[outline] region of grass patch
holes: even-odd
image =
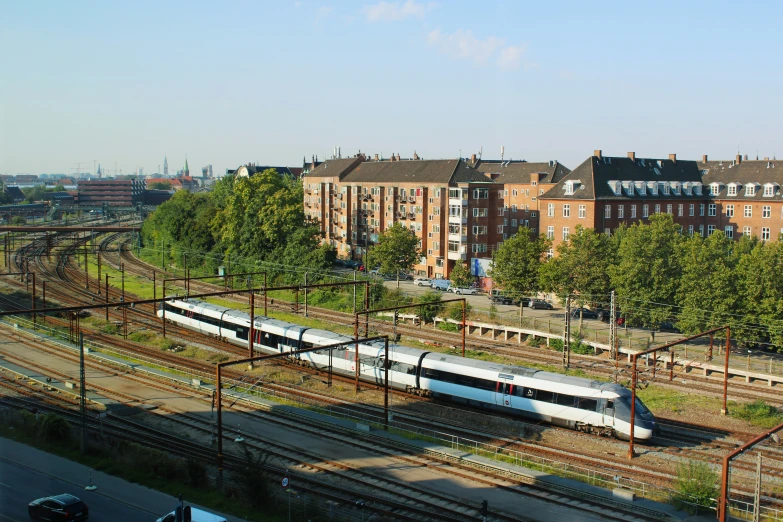
[[[761,400],[758,400],[753,402],[735,406],[731,412],[733,416],[743,419],[751,424],[765,429],[769,429],[783,423],[783,412]]]

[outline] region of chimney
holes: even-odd
[[[414,152],[413,159],[416,160],[420,159],[419,158],[419,157],[416,152],[415,150]]]
[[[746,153],[743,158],[744,161],[747,161],[748,160],[748,156]]]
[[[635,152],[628,152],[627,155],[627,157],[633,161],[635,161]]]
[[[377,161],[379,160],[379,155],[377,154],[374,155],[374,160]]]
[[[739,165],[741,163],[742,159],[741,155],[739,154],[737,154],[735,160],[735,164]]]
[[[769,161],[769,157],[764,157],[764,161],[768,161],[767,162]]]
[[[708,159],[708,155],[704,154],[706,155],[703,155],[702,159],[702,163],[707,163]]]
[[[594,156],[597,156],[600,160],[602,157],[602,151],[599,149],[595,150],[594,151]]]
[[[669,160],[670,160],[674,163],[676,163],[676,154],[669,154]]]
[[[476,157],[477,157],[475,153],[471,155],[471,163],[474,164],[476,163]]]

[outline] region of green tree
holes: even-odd
[[[172,186],[170,182],[160,181],[158,182],[154,182],[149,185],[148,188],[152,190],[170,190]]]
[[[464,288],[469,287],[474,280],[474,278],[464,263],[457,262],[449,275],[452,286],[459,288]]]
[[[557,256],[544,263],[540,269],[540,285],[542,290],[555,293],[562,302],[569,295],[574,296],[579,306],[602,303],[610,291],[610,281],[608,273],[612,250],[610,236],[578,225],[567,241],[560,243],[557,248]]]
[[[42,200],[44,197],[44,195],[47,191],[44,185],[40,184],[32,187],[26,187],[21,190],[25,196],[27,203],[33,203]]]
[[[542,260],[550,245],[549,239],[542,236],[535,238],[529,228],[522,226],[515,235],[501,244],[493,253],[492,267],[489,272],[489,276],[493,279],[493,285],[503,288],[504,294],[518,296],[531,295],[539,291],[540,271]],[[520,302],[519,322],[522,326],[523,306]]]
[[[708,507],[713,505],[713,499],[717,498],[718,492],[718,474],[705,462],[690,460],[687,462],[678,464],[677,469],[677,477],[674,484],[678,499],[687,502],[703,506]]]
[[[428,290],[417,298],[417,302],[423,304],[420,308],[420,319],[425,322],[430,322],[438,315],[444,306],[441,302],[441,293],[433,290]]]
[[[617,263],[609,267],[610,280],[617,293],[618,301],[631,324],[640,324],[655,327],[672,316],[681,270],[678,254],[678,246],[682,239],[680,225],[675,224],[671,215],[660,214],[651,216],[647,224],[637,223],[625,230],[617,250]]]
[[[390,274],[396,274],[400,271],[410,271],[420,258],[419,241],[414,232],[397,221],[379,236],[377,244],[370,248],[368,254],[370,266],[379,266],[381,273]]]
[[[737,308],[742,317],[738,324],[732,329],[732,337],[739,336],[752,342],[770,342],[776,351],[783,352],[783,279],[779,276],[783,271],[783,242],[757,242],[744,246],[740,240],[740,250],[742,254],[736,267],[737,287],[740,303]],[[757,328],[759,324],[764,328]]]
[[[677,291],[677,302],[680,307],[677,319],[678,327],[688,334],[693,334],[727,324],[732,324],[739,300],[736,289],[736,273],[737,257],[734,252],[736,243],[721,232],[716,232],[705,239],[698,235],[693,236],[682,241],[679,247],[679,255],[681,267],[681,274]]]

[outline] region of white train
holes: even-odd
[[[519,415],[582,431],[615,436],[626,440],[629,436],[631,392],[622,386],[526,368],[419,350],[390,343],[389,386],[412,393],[453,401],[475,407]],[[247,347],[250,323],[250,314],[197,300],[173,297],[165,303],[165,320]],[[266,353],[281,353],[349,341],[350,337],[324,330],[310,328],[263,316],[254,316],[254,349]],[[384,342],[359,343],[360,379],[382,385],[384,377]],[[636,398],[634,439],[650,440],[659,429],[653,414]],[[332,368],[335,373],[355,376],[355,347],[349,345],[332,351]],[[300,362],[319,369],[327,369],[329,362],[328,351],[294,355]],[[157,315],[163,318],[163,309],[158,309]]]

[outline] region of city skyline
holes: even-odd
[[[0,173],[67,173],[92,170],[94,158],[105,170],[159,172],[162,157],[171,156],[174,170],[187,158],[194,166],[212,165],[217,175],[246,163],[294,166],[316,154],[324,160],[340,145],[343,156],[364,153],[433,159],[467,157],[483,148],[484,158],[499,158],[502,145],[507,159],[556,160],[573,168],[595,148],[619,155],[633,149],[641,157],[663,157],[672,152],[683,158],[732,158],[738,151],[751,157],[777,156],[781,97],[777,88],[781,73],[772,67],[780,47],[774,22],[783,11],[779,4],[756,2],[741,10],[726,2],[661,3],[651,7],[609,3],[597,6],[568,2],[548,5],[508,2],[482,4],[409,1],[301,2],[256,5],[192,3],[187,6],[143,3],[126,6],[79,3],[38,8],[25,4],[8,5],[0,26],[7,49],[12,46],[0,92],[2,107]],[[237,32],[235,26],[255,22],[264,30]],[[97,28],[90,31],[73,30],[81,25]]]

